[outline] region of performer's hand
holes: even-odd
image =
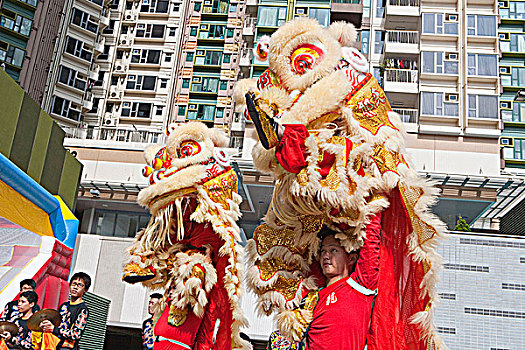
[[[42,331],[48,333],[54,332],[53,331],[55,327],[49,320],[45,320],[40,323],[40,327],[44,330]]]
[[[11,333],[7,331],[4,331],[1,335],[0,333],[0,337],[3,338],[6,342],[10,340],[11,338]]]

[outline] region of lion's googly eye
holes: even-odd
[[[202,148],[198,141],[191,140],[186,140],[188,141],[183,141],[180,145],[177,151],[177,154],[178,158],[185,158],[197,155],[201,152]]]
[[[324,51],[322,45],[319,43],[306,43],[300,45],[296,48],[295,48],[290,56],[290,60],[291,68],[293,72],[299,75],[303,75],[310,70],[321,61],[324,56]]]

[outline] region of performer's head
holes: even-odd
[[[150,295],[150,297],[148,305],[148,313],[152,316],[154,315],[155,311],[155,307],[159,301],[161,298],[162,300],[162,294],[158,293],[154,293]]]
[[[323,274],[327,279],[328,284],[332,283],[342,278],[348,277],[353,270],[358,257],[358,252],[354,252],[348,253],[342,246],[339,240],[335,237],[336,232],[324,227],[320,233],[321,242],[320,257],[320,262]]]
[[[38,301],[38,296],[36,292],[32,291],[25,291],[20,294],[20,298],[18,300],[18,308],[19,312],[23,315],[25,315],[30,311],[31,311]]]
[[[20,292],[30,291],[34,291],[36,287],[36,282],[32,279],[25,279],[20,282]]]
[[[72,299],[77,299],[82,298],[84,294],[88,291],[91,284],[91,279],[89,275],[83,272],[77,272],[71,277],[70,282],[70,295]]]

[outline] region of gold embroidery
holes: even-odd
[[[417,235],[419,244],[422,244],[428,240],[433,238],[437,233],[436,229],[431,225],[424,221],[417,215],[416,216],[414,208],[424,193],[421,188],[407,187],[400,185],[399,188],[404,203],[408,213],[411,220],[413,229]]]
[[[371,156],[374,160],[381,174],[383,174],[387,171],[392,171],[398,174],[397,167],[400,163],[405,163],[404,159],[399,153],[395,152],[390,152],[385,149],[383,145],[376,144],[374,148],[374,152]]]
[[[254,232],[253,238],[257,245],[257,251],[259,255],[263,255],[270,250],[273,246],[282,246],[287,248],[293,253],[300,254],[299,250],[295,247],[294,243],[295,239],[295,235],[294,231],[286,228],[282,229],[274,229],[266,224],[262,224],[257,227]]]
[[[319,295],[318,291],[310,291],[306,297],[305,300],[304,309],[306,310],[313,311],[319,299]]]
[[[302,281],[302,278],[290,279],[279,276],[277,280],[273,285],[265,287],[259,287],[257,288],[259,296],[269,292],[276,292],[282,295],[287,300],[285,301],[290,301],[294,299],[297,292]]]
[[[369,131],[374,135],[376,135],[381,127],[387,126],[397,130],[397,129],[391,122],[388,117],[388,112],[391,111],[391,107],[383,91],[375,79],[370,79],[350,100],[348,104],[352,110],[354,119],[359,122],[360,126]]]
[[[303,233],[311,233],[320,231],[323,226],[325,220],[325,216],[304,215],[299,217],[299,220],[302,224],[302,229]]]
[[[172,326],[177,327],[181,326],[186,321],[188,312],[188,308],[180,309],[176,308],[174,304],[173,303],[170,307],[168,318],[168,324]]]
[[[302,168],[296,176],[297,181],[300,186],[303,187],[307,185],[308,183],[308,177],[307,168]]]
[[[260,275],[262,280],[267,281],[275,275],[279,271],[293,271],[301,267],[296,263],[287,263],[279,258],[272,258],[270,259],[266,259],[257,263],[258,269],[259,267]]]

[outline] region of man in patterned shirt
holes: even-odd
[[[155,310],[155,308],[159,300],[162,299],[162,294],[158,293],[154,293],[150,295],[148,307],[148,312],[151,316],[143,322],[142,327],[142,332],[143,350],[149,350],[153,349],[154,341],[155,341],[154,337],[153,326],[153,317]]]
[[[42,321],[40,325],[44,332],[48,332],[52,333],[60,339],[57,350],[68,350],[72,349],[79,350],[79,343],[86,326],[89,312],[87,307],[82,298],[89,288],[91,284],[91,280],[90,276],[82,272],[78,272],[73,275],[70,281],[70,300],[62,304],[58,310],[61,316],[61,323],[57,328],[48,320]]]
[[[9,349],[32,349],[32,332],[28,329],[27,322],[29,318],[33,315],[33,307],[37,304],[38,296],[34,291],[25,291],[20,294],[20,298],[18,299],[17,308],[18,316],[11,320],[18,326],[18,334],[11,338],[9,332],[2,336],[6,341]]]
[[[7,303],[2,314],[2,317],[0,317],[0,321],[13,321],[14,319],[19,317],[18,304],[18,300],[14,300]],[[25,279],[20,282],[20,293],[27,291],[35,291],[36,285],[35,281],[32,279]],[[35,303],[32,311],[34,313],[40,310],[40,308],[36,302]]]

